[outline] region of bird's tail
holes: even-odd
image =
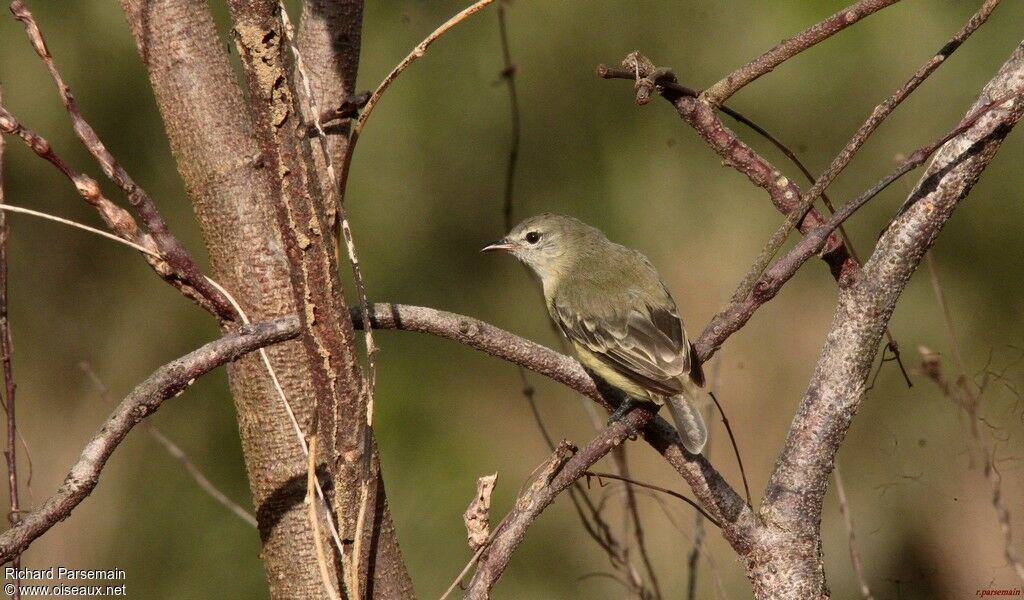
[[[684,447],[690,454],[700,454],[705,447],[708,437],[706,426],[699,408],[702,398],[706,392],[688,377],[683,377],[684,391],[678,395],[668,398],[667,403]]]

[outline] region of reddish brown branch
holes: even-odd
[[[23,515],[21,521],[0,535],[0,563],[6,562],[25,550],[34,540],[65,518],[92,492],[108,459],[134,426],[158,409],[165,400],[180,394],[192,384],[196,378],[222,365],[260,348],[296,337],[300,331],[298,318],[290,316],[245,326],[184,356],[161,367],[129,394],[118,406],[100,430],[85,447],[79,459],[71,468],[62,486],[36,509]]]
[[[8,226],[6,212],[0,210],[0,270],[0,353],[3,367],[2,372],[4,385],[3,406],[6,417],[6,447],[4,452],[7,468],[10,505],[8,520],[11,525],[15,525],[20,519],[20,513],[17,466],[17,434],[15,402],[16,387],[12,367],[12,358],[13,346],[10,332],[8,282]],[[0,134],[0,204],[5,204],[4,164],[5,138]],[[20,564],[20,555],[14,557],[12,563],[15,573],[11,597],[16,600],[21,596],[19,570]]]
[[[731,300],[736,303],[746,297],[751,291],[755,282],[784,244],[790,233],[816,201],[848,165],[863,145],[889,115],[937,69],[964,41],[986,21],[1001,0],[986,0],[977,13],[928,61],[923,65],[898,89],[891,96],[875,107],[867,119],[855,133],[825,171],[801,197],[797,206],[789,212],[786,219],[772,235],[753,263]],[[851,255],[856,258],[851,248]]]
[[[729,336],[743,326],[760,306],[774,297],[803,264],[826,246],[831,234],[848,218],[889,185],[924,162],[944,144],[968,130],[980,119],[1003,104],[1020,96],[1022,91],[1016,91],[982,105],[955,128],[938,140],[915,151],[891,173],[871,188],[839,209],[825,224],[812,230],[758,279],[751,294],[741,302],[732,304],[714,317],[694,343],[698,353],[706,361]]]
[[[702,93],[702,98],[712,106],[719,106],[740,89],[756,79],[770,72],[784,62],[810,47],[823,41],[868,16],[899,1],[900,0],[861,0],[791,38],[787,39],[747,64],[734,71]]]
[[[167,279],[174,278],[176,287],[223,322],[233,322],[238,318],[229,301],[202,275],[191,256],[177,238],[171,233],[151,197],[139,187],[108,150],[89,123],[83,117],[75,99],[56,66],[34,17],[20,0],[13,0],[9,8],[16,18],[23,23],[28,38],[37,54],[44,63],[59,92],[63,103],[72,121],[74,130],[80,141],[99,164],[106,175],[124,192],[148,230],[156,248],[170,272],[162,275]]]
[[[827,596],[821,552],[820,523],[822,505],[834,458],[861,403],[881,337],[905,285],[955,209],[969,193],[995,155],[1006,136],[1024,113],[1024,44],[1020,45],[987,85],[969,115],[970,126],[943,145],[895,221],[885,229],[857,281],[840,290],[836,312],[820,356],[767,487],[760,513],[772,530],[764,545],[754,549],[748,569],[757,597],[818,598]],[[772,554],[780,542],[788,548],[785,555]]]
[[[33,152],[51,164],[73,184],[81,197],[96,209],[108,228],[122,238],[148,250],[142,254],[154,271],[166,281],[181,291],[184,295],[215,314],[216,309],[209,300],[194,287],[178,276],[174,268],[162,255],[154,237],[141,231],[131,214],[118,206],[104,195],[97,181],[85,174],[78,172],[56,153],[47,140],[22,124],[2,106],[0,106],[0,134],[14,135],[21,139]]]

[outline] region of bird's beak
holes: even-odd
[[[515,244],[506,237],[483,248],[480,252],[499,251],[510,251],[515,248]]]

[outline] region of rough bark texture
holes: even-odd
[[[301,53],[315,104],[321,112],[339,107],[344,99],[354,93],[360,52],[363,0],[305,0],[296,43]],[[334,165],[342,165],[348,144],[347,132],[350,125],[347,121],[340,125],[331,127],[327,149]],[[315,151],[313,155],[319,173],[325,172],[326,165],[321,155]],[[329,220],[334,223],[336,207],[328,201],[326,208]],[[334,197],[325,189],[323,195],[325,199]],[[322,186],[331,184],[323,177]]]
[[[279,3],[272,0],[231,0],[229,6],[234,24],[235,39],[249,91],[255,133],[275,197],[276,221],[291,268],[291,289],[304,329],[302,339],[315,397],[319,438],[325,441],[323,457],[334,482],[333,506],[342,543],[343,580],[350,595],[391,598],[412,596],[411,584],[390,525],[373,434],[367,426],[363,382],[355,352],[356,341],[338,275],[333,239],[318,175],[306,137],[307,126],[302,120]],[[359,514],[366,512],[359,531]],[[369,487],[364,495],[363,482]]]
[[[257,146],[245,102],[205,0],[122,0],[122,4],[150,78],[174,154],[204,236],[216,279],[232,293],[253,321],[298,312],[291,292],[288,264],[274,220],[272,189]],[[234,364],[229,371],[249,480],[263,545],[261,555],[273,598],[322,597],[323,589],[316,567],[312,532],[302,502],[305,491],[305,459],[287,415],[258,357],[250,356]],[[301,428],[308,432],[314,416],[309,368],[299,343],[292,341],[267,350]]]
[[[820,523],[823,498],[837,451],[862,400],[873,360],[893,309],[906,284],[958,204],[966,197],[1008,133],[1024,112],[1024,100],[1017,98],[983,116],[966,132],[950,141],[940,150],[893,223],[885,231],[859,277],[840,289],[837,311],[815,370],[769,483],[760,515],[766,526],[746,564],[757,598],[829,598],[821,554]],[[1024,47],[1022,43],[985,88],[970,113],[989,102],[1024,89]]]

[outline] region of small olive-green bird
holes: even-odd
[[[548,310],[557,327],[572,344],[580,361],[599,376],[634,399],[668,405],[683,444],[690,453],[699,454],[707,442],[707,430],[697,403],[703,396],[704,376],[670,293],[651,262],[639,252],[612,242],[599,230],[572,217],[545,213],[527,219],[513,228],[505,238],[485,247],[484,251],[506,251],[528,266],[540,281]],[[613,419],[625,412],[616,411]]]

